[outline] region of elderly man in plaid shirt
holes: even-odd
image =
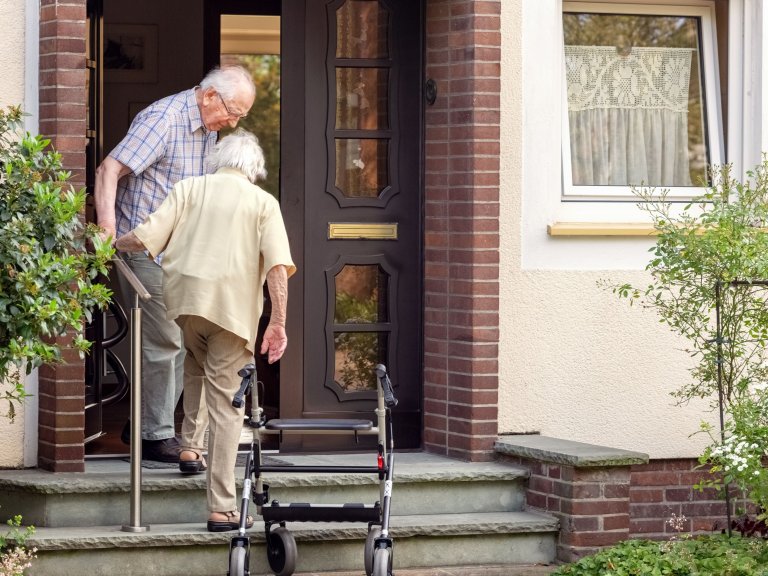
[[[210,71],[198,86],[155,102],[136,116],[127,134],[96,170],[95,205],[99,224],[104,230],[104,235],[115,238],[128,232],[140,224],[157,209],[177,181],[206,173],[206,158],[216,144],[218,131],[227,126],[234,127],[246,116],[255,99],[255,86],[248,71],[238,66],[226,66]],[[143,306],[142,343],[143,382],[141,435],[143,458],[163,462],[179,462],[180,446],[175,432],[174,412],[182,391],[184,351],[179,327],[167,318],[162,292],[161,254],[154,261],[141,253],[128,256],[127,263],[153,297]],[[207,415],[204,405],[199,414],[184,414],[195,421],[197,442],[201,445],[207,423]],[[185,472],[199,472],[205,469],[205,462],[199,458],[192,462],[180,462],[180,469]],[[122,291],[126,296],[132,293],[130,286],[120,277]],[[123,442],[131,442],[127,424],[122,434]]]

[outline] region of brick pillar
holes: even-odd
[[[42,135],[51,139],[53,147],[62,154],[64,168],[72,173],[71,183],[78,188],[84,186],[86,157],[86,105],[87,101],[85,61],[86,41],[86,0],[40,0],[40,25],[39,128]],[[43,367],[39,373],[39,430],[38,463],[40,467],[54,471],[84,471],[83,429],[84,425],[84,364],[75,351],[63,350],[64,364]],[[64,347],[71,341],[71,336],[56,340]]]
[[[437,82],[437,100],[426,109],[425,220],[425,360],[424,376],[425,450],[467,460],[491,460],[498,427],[499,257],[500,49],[500,1],[427,0],[426,75]]]

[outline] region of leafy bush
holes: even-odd
[[[2,390],[0,398],[9,402],[8,417],[14,417],[14,404],[26,396],[18,368],[28,372],[41,364],[59,361],[62,353],[54,339],[70,329],[75,330],[74,347],[84,352],[90,344],[82,337],[83,323],[90,320],[92,308],[106,306],[112,292],[95,281],[99,274],[107,274],[106,266],[114,251],[98,237],[96,226],[82,224],[82,214],[85,204],[85,190],[76,190],[68,183],[70,173],[62,169],[61,155],[49,148],[50,140],[20,132],[22,113],[19,106],[0,111],[0,382],[10,382],[10,390]],[[92,244],[93,251],[86,251],[86,243]]]
[[[640,576],[768,576],[768,542],[763,539],[721,535],[709,535],[700,537],[660,542],[645,540],[628,540],[555,570],[551,576]]]
[[[699,461],[713,472],[712,481],[703,481],[700,487],[734,485],[743,490],[759,509],[768,509],[768,473],[762,464],[768,452],[768,284],[768,158],[739,182],[733,177],[729,165],[715,171],[712,186],[686,206],[667,201],[662,191],[660,197],[653,188],[635,191],[642,202],[638,205],[649,214],[658,235],[647,270],[652,278],[645,288],[627,284],[610,287],[620,296],[654,309],[662,322],[687,341],[687,352],[695,361],[689,382],[683,383],[673,393],[682,404],[694,398],[708,399],[714,409],[719,409],[723,425],[720,431],[705,423],[701,427],[711,437],[711,443]]]

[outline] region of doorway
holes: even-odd
[[[94,88],[108,118],[101,136],[102,157],[119,141],[141,104],[138,94],[148,102],[193,86],[214,64],[235,62],[246,65],[254,74],[258,96],[250,115],[241,124],[256,133],[265,150],[270,178],[263,186],[280,200],[298,273],[289,281],[288,350],[279,365],[257,365],[269,417],[369,417],[375,405],[373,365],[386,364],[398,395],[396,442],[399,448],[421,448],[422,349],[422,150],[423,2],[408,0],[322,0],[253,2],[245,0],[171,0],[161,3],[145,1],[146,7],[129,11],[154,21],[141,24],[156,28],[158,76],[163,86],[109,82],[106,76]],[[86,454],[108,453],[121,447],[115,442],[129,409],[127,396],[101,408],[101,427],[86,446]],[[357,449],[350,439],[325,437],[286,439],[281,449],[299,451]],[[104,30],[124,19],[115,0],[103,0]],[[108,362],[95,371],[109,388],[115,378]],[[178,41],[166,43],[165,34],[178,34]],[[128,366],[127,350],[115,353]]]

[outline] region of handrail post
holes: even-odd
[[[131,532],[144,532],[149,530],[149,526],[141,523],[142,446],[141,437],[141,417],[142,371],[141,358],[142,354],[141,333],[141,314],[140,299],[147,301],[151,296],[133,272],[121,258],[116,255],[113,260],[119,270],[135,290],[134,305],[131,311],[130,325],[131,333],[131,389],[130,412],[130,473],[131,480],[130,501],[130,523],[122,525],[122,531]]]

